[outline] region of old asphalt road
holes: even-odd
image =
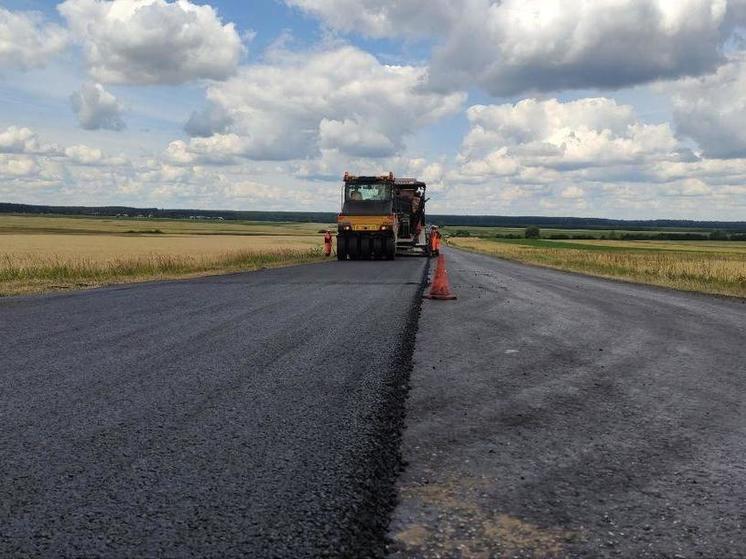
[[[448,249],[448,271],[459,301],[424,301],[416,345],[402,452],[408,464],[398,483],[401,499],[390,528],[393,557],[537,557],[724,558],[746,557],[746,302],[597,279],[516,264]]]
[[[425,259],[401,259],[394,262],[335,262],[228,276],[110,288],[77,293],[0,300],[0,557],[186,557],[303,557],[325,555],[373,555],[382,552],[387,514],[393,505],[399,431]]]

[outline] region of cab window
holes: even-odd
[[[385,201],[391,199],[391,186],[386,184],[355,184],[346,186],[346,201]]]

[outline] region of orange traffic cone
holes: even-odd
[[[453,300],[457,298],[456,296],[450,293],[449,283],[445,263],[445,257],[442,253],[438,257],[436,269],[429,294],[424,298],[442,300]]]

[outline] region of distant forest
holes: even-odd
[[[746,221],[729,222],[725,221],[663,220],[627,220],[573,217],[517,216],[433,215],[429,215],[429,221],[442,226],[526,227],[532,225],[545,228],[574,229],[660,230],[671,229],[698,231],[725,230],[733,232],[746,232]],[[120,206],[87,207],[81,206],[55,206],[0,203],[0,213],[49,214],[75,216],[144,217],[178,219],[213,219],[280,222],[309,222],[328,223],[336,220],[336,213],[332,212],[247,211],[140,208]]]

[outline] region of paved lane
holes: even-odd
[[[381,551],[387,513],[392,503],[399,427],[414,326],[416,300],[425,265],[424,259],[401,259],[394,262],[338,262],[176,282],[155,283],[68,294],[0,300],[0,556],[249,556],[296,557]]]
[[[402,499],[392,523],[393,556],[550,557],[746,557],[746,305],[743,300],[717,298],[602,280],[517,264],[448,249],[448,271],[458,302],[425,301],[418,330],[402,455],[409,464],[399,483]]]

